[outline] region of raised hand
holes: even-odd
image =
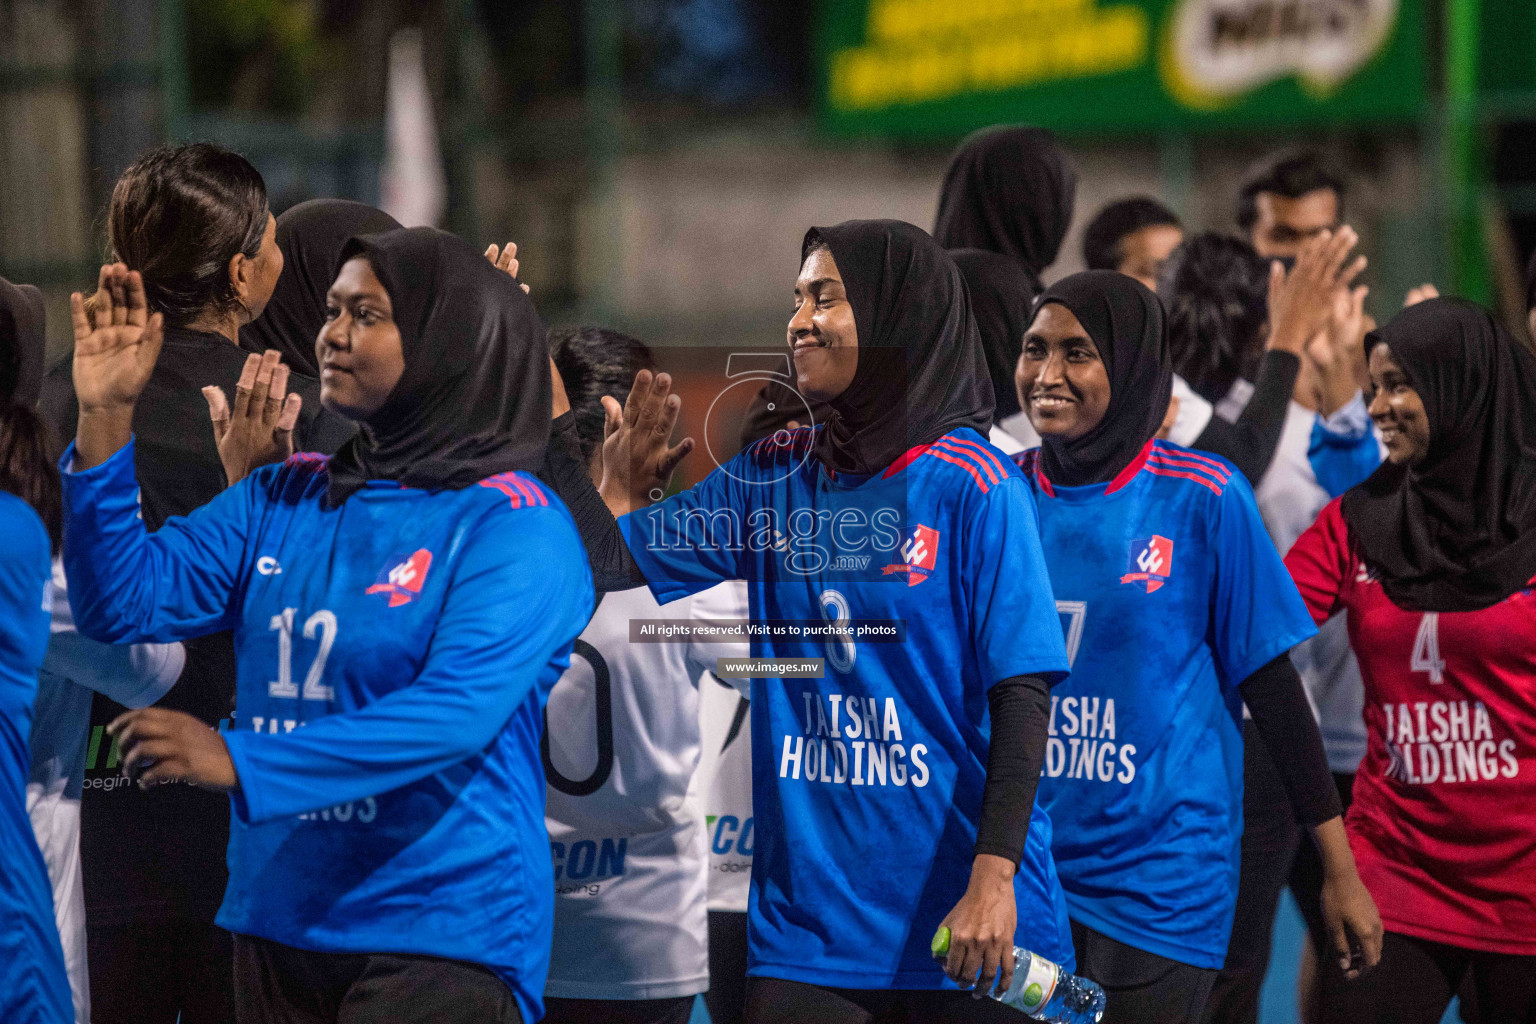
[[[489,245],[484,255],[495,266],[516,280],[520,265],[516,257],[517,247],[516,242],[507,242],[505,249],[499,249],[495,243]],[[517,282],[526,295],[531,290],[526,283]]]
[[[103,265],[99,274],[98,289],[88,305],[79,292],[71,294],[71,313],[74,337],[73,377],[79,408],[75,469],[86,469],[104,461],[129,441],[133,409],[151,375],[163,341],[163,316],[159,313],[150,314],[141,276],[120,263]]]
[[[82,413],[133,407],[151,375],[163,338],[163,315],[149,313],[141,275],[120,262],[101,266],[98,289],[88,309],[80,292],[71,294],[71,311],[75,343],[73,373],[76,393]]]
[[[694,448],[693,438],[685,438],[675,446],[668,446],[682,400],[671,393],[671,376],[642,370],[636,376],[626,403],[622,407],[611,397],[602,398],[606,416],[604,441],[602,450],[603,478],[599,490],[610,510],[616,517],[660,499],[679,462]]]
[[[1374,324],[1362,307],[1369,290],[1364,286],[1341,290],[1336,292],[1331,313],[1324,329],[1306,344],[1306,355],[1318,372],[1318,411],[1325,416],[1331,415],[1350,401],[1360,389],[1365,365],[1364,338]]]
[[[1301,355],[1309,342],[1326,327],[1338,292],[1347,289],[1368,263],[1363,255],[1345,264],[1358,239],[1356,232],[1346,224],[1336,232],[1324,231],[1306,242],[1289,272],[1277,261],[1272,263],[1269,287],[1270,332],[1268,347]]]
[[[1404,309],[1427,300],[1439,297],[1439,291],[1433,283],[1424,283],[1408,291],[1403,304]]]
[[[229,486],[233,485],[260,466],[284,460],[293,453],[292,433],[301,409],[301,395],[286,393],[289,371],[276,350],[268,350],[262,355],[250,354],[237,383],[233,414],[221,387],[205,386],[202,392],[208,404],[216,442]]]

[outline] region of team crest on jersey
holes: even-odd
[[[939,531],[918,524],[908,534],[900,549],[904,562],[885,566],[881,574],[888,575],[902,573],[906,575],[910,586],[914,586],[926,580],[935,567],[940,537]]]
[[[1121,584],[1130,583],[1145,584],[1147,593],[1154,592],[1163,586],[1171,576],[1173,565],[1173,541],[1159,534],[1149,538],[1137,539],[1131,544],[1128,571],[1120,580]]]
[[[365,594],[389,594],[388,607],[396,607],[408,603],[421,592],[433,558],[432,553],[424,548],[409,556],[393,560],[389,568],[381,572],[375,583],[366,589]]]

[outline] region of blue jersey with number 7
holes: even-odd
[[[964,429],[909,452],[884,472],[868,478],[832,477],[811,454],[814,427],[759,441],[688,491],[620,520],[630,548],[662,604],[730,578],[748,582],[754,657],[824,660],[822,677],[752,679],[753,796],[756,838],[749,917],[750,974],[840,987],[933,989],[953,986],[928,952],[932,933],[967,890],[990,743],[987,690],[1001,680],[1026,673],[1061,679],[1068,664],[1041,552],[1032,495],[1016,468],[972,430]],[[1065,906],[1050,855],[1050,822],[1037,806],[1016,878],[1018,944],[1071,967],[1073,959]]]
[[[217,923],[232,931],[321,952],[402,952],[484,964],[511,987],[525,1020],[540,1018],[550,942],[553,879],[543,815],[545,783],[539,752],[542,706],[594,604],[587,560],[568,512],[534,477],[505,473],[460,490],[422,491],[388,483],[368,485],[335,510],[325,507],[325,460],[305,455],[259,470],[186,518],[174,518],[151,536],[137,516],[132,444],[96,468],[72,474],[73,447],[65,454],[66,568],[79,631],[107,642],[170,641],[233,628],[238,663],[236,726],[224,735],[241,784],[233,798],[228,887]]]
[[[1248,483],[1225,460],[1155,440],[1110,483],[1073,487],[1054,486],[1038,467],[1038,449],[1015,456],[1037,493],[1044,549],[1072,662],[1072,677],[1055,691],[1040,798],[1055,822],[1054,852],[1073,918],[1127,945],[1205,969],[1223,966],[1234,911],[1242,817],[1242,707],[1236,687],[1255,671],[1317,632],[1260,518]]]

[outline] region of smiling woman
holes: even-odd
[[[1386,935],[1381,966],[1374,975],[1350,984],[1324,963],[1319,1004],[1324,1024],[1364,1021],[1432,1024],[1463,985],[1475,989],[1479,1015],[1486,1020],[1530,1020],[1536,1012],[1536,696],[1536,368],[1536,361],[1486,310],[1470,302],[1436,298],[1414,305],[1366,338],[1374,396],[1370,410],[1388,448],[1389,461],[1327,508],[1285,557],[1315,620],[1343,613],[1362,674],[1367,749],[1354,781],[1349,830],[1365,883],[1381,899]]]
[[[795,288],[795,311],[788,328],[800,393],[814,400],[826,401],[843,394],[852,383],[858,364],[858,337],[852,309],[842,277],[829,247],[817,234],[808,241],[807,250]]]
[[[635,465],[645,465],[671,432],[666,390],[643,371],[605,451],[602,499],[582,472],[571,495],[601,582],[613,590],[645,583],[662,603],[727,580],[746,580],[752,620],[813,620],[837,625],[901,619],[907,623],[907,643],[876,643],[854,637],[753,635],[752,657],[824,662],[825,679],[752,679],[756,835],[746,1019],[753,1024],[796,1019],[857,1022],[899,1011],[930,1022],[999,1021],[1016,1011],[954,991],[957,987],[1008,987],[1015,943],[1071,969],[1072,954],[1060,890],[1046,848],[1049,823],[1035,805],[1052,684],[1066,669],[1066,653],[1023,480],[984,439],[993,412],[990,379],[961,272],[929,235],[908,223],[857,220],[807,232],[788,335],[802,390],[832,408],[823,423],[764,437],[690,489],[649,507]],[[764,522],[819,522],[817,509],[837,522],[823,559],[794,543],[669,542],[700,516],[742,524],[761,537]],[[935,964],[927,939],[942,925],[954,935],[946,964]],[[826,730],[826,709],[850,722]]]
[[[1112,391],[1099,350],[1075,315],[1066,307],[1052,302],[1041,308],[1027,334],[1015,381],[1022,406],[1026,409],[1037,432],[1068,440],[1080,438],[1104,419]]]
[[[1368,363],[1372,384],[1372,394],[1369,411],[1378,429],[1389,460],[1396,465],[1412,465],[1423,461],[1429,450],[1430,430],[1423,400],[1411,383],[1405,370],[1395,361],[1387,344],[1379,343],[1371,350]]]
[[[1041,295],[1019,365],[1016,383],[1043,446],[1014,457],[1036,490],[1042,543],[1060,615],[1070,616],[1072,676],[1056,688],[1062,713],[1048,747],[1039,797],[1055,823],[1053,853],[1067,897],[1079,969],[1109,994],[1105,1024],[1138,1024],[1198,1020],[1226,954],[1232,918],[1242,816],[1243,701],[1270,749],[1284,751],[1281,779],[1298,818],[1311,826],[1326,865],[1325,906],[1334,953],[1353,972],[1352,940],[1368,965],[1374,958],[1380,923],[1355,870],[1317,728],[1288,651],[1314,632],[1260,520],[1251,491],[1226,461],[1154,439],[1168,404],[1173,368],[1160,298],[1130,276],[1100,269],[1066,277]]]

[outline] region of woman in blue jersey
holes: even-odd
[[[128,772],[145,785],[178,779],[231,794],[230,881],[218,922],[236,934],[235,984],[239,1021],[530,1021],[539,1019],[551,924],[552,876],[544,825],[539,741],[541,707],[592,607],[589,575],[576,533],[562,506],[530,474],[546,447],[551,400],[547,353],[537,315],[514,281],[459,240],[428,228],[358,237],[344,249],[316,346],[325,405],[362,425],[359,434],[331,459],[301,455],[259,470],[196,511],[148,536],[137,516],[129,423],[159,346],[160,318],[147,316],[141,282],[119,264],[106,269],[113,297],[91,320],[75,295],[75,384],[81,408],[76,442],[65,455],[66,562],[79,629],[101,641],[170,639],[233,628],[238,658],[236,726],[222,736],[185,715],[149,709],[129,713],[112,724]]]
[[[0,535],[6,538],[0,549],[0,1019],[10,1024],[63,1024],[74,1019],[70,988],[56,924],[49,877],[26,808],[26,790],[30,766],[29,741],[40,670],[49,640],[52,602],[50,552],[58,546],[60,527],[59,480],[50,462],[45,424],[18,396],[35,393],[42,366],[18,337],[42,326],[42,298],[34,289],[24,289],[0,278]]]
[[[1184,402],[1215,422],[1248,412],[1258,391],[1241,376],[1242,368],[1265,341],[1299,352],[1301,369],[1291,393],[1276,410],[1279,444],[1265,473],[1249,476],[1260,517],[1282,558],[1333,497],[1366,478],[1380,462],[1378,443],[1358,387],[1353,363],[1369,325],[1361,307],[1367,291],[1328,269],[1344,270],[1343,249],[1354,240],[1352,231],[1336,234],[1325,231],[1303,243],[1292,270],[1283,278],[1243,240],[1213,233],[1201,233],[1184,242],[1167,267],[1159,296],[1167,306],[1170,359],[1196,390]],[[1317,959],[1309,952],[1329,947],[1320,912],[1321,864],[1312,843],[1304,842],[1270,755],[1250,720],[1244,722],[1244,824],[1238,894],[1227,956],[1204,1013],[1212,1024],[1256,1023],[1280,893],[1288,883],[1309,929],[1310,948],[1301,971],[1304,1004]],[[1342,616],[1319,626],[1319,635],[1293,649],[1292,658],[1317,713],[1323,744],[1343,806],[1347,809],[1353,772],[1365,750],[1361,680]],[[1200,440],[1189,446],[1226,455]]]
[[[1259,518],[1250,487],[1228,462],[1154,439],[1167,407],[1172,378],[1162,306],[1144,284],[1111,271],[1088,271],[1060,281],[1041,295],[1015,376],[1021,401],[1043,438],[1042,446],[1017,457],[1039,500],[1041,536],[1072,663],[1072,677],[1053,694],[1051,733],[1040,793],[1056,827],[1053,850],[1069,904],[1079,969],[1106,987],[1110,1022],[1197,1021],[1226,951],[1233,912],[1242,819],[1242,703],[1275,757],[1298,820],[1310,827],[1325,866],[1323,905],[1334,954],[1348,970],[1376,962],[1382,925],[1354,867],[1317,729],[1288,651],[1316,633]]]
[[[603,584],[617,588],[645,580],[662,603],[732,578],[747,580],[752,622],[780,631],[752,636],[753,656],[820,661],[795,676],[767,674],[752,679],[755,833],[747,1021],[1001,1020],[1013,1011],[960,994],[928,949],[936,927],[948,924],[954,936],[949,976],[985,986],[1010,977],[1012,942],[1071,966],[1065,911],[1048,853],[1049,821],[1034,808],[1050,686],[1067,667],[1026,484],[982,438],[991,414],[991,392],[964,285],[952,261],[921,229],[894,221],[866,221],[813,230],[806,235],[788,335],[801,393],[833,407],[826,423],[776,435],[750,447],[688,491],[620,518],[622,544],[598,536],[602,509],[580,508]],[[645,502],[624,451],[648,452],[665,432],[666,379],[643,374],[605,454],[604,496],[618,513]]]

